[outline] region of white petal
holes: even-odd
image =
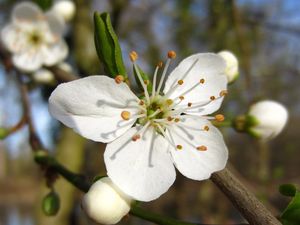
[[[27,1],[19,3],[15,6],[12,12],[12,18],[13,22],[17,24],[21,22],[35,22],[42,19],[43,15],[43,13],[39,7],[35,4],[28,1]]]
[[[191,179],[197,180],[201,180],[208,179],[212,173],[221,170],[225,167],[228,157],[228,151],[223,139],[222,135],[209,121],[202,119],[186,118],[184,122],[179,122],[178,125],[182,125],[186,127],[178,127],[174,125],[168,132],[173,140],[175,145],[181,145],[183,149],[179,150],[174,148],[173,147],[171,151],[175,165],[180,172],[185,176]],[[200,151],[196,148],[201,146],[204,146],[208,149],[205,151]],[[203,131],[204,126],[209,126],[209,131]]]
[[[63,35],[64,32],[66,27],[65,22],[62,16],[61,16],[53,11],[50,11],[46,13],[46,19],[49,25],[49,27],[51,31],[54,35],[59,37]]]
[[[6,48],[11,52],[15,52],[22,51],[26,45],[26,36],[22,33],[20,31],[15,25],[11,24],[10,24],[6,26],[1,30],[1,39]]]
[[[112,79],[106,76],[90,76],[85,78],[80,79],[66,83],[61,84],[54,90],[49,99],[49,110],[52,115],[66,125],[72,128],[77,132],[86,138],[101,142],[110,142],[125,132],[132,126],[136,119],[131,119],[127,121],[122,120],[121,115],[122,111],[129,111],[132,115],[138,113],[138,99],[125,83],[118,84]]]
[[[45,65],[50,66],[54,65],[62,61],[67,57],[68,53],[68,47],[64,40],[60,40],[60,41],[56,43],[51,45],[47,45],[43,46],[43,55],[44,53],[43,61]]]
[[[202,53],[193,55],[183,60],[172,72],[169,76],[166,82],[165,87],[163,92],[166,94],[169,90],[172,90],[179,80],[181,80],[188,71],[189,71],[185,78],[182,80],[184,81],[183,85],[177,87],[173,93],[171,94],[169,98],[173,99],[182,95],[186,98],[178,106],[186,106],[188,102],[194,103],[211,100],[210,99],[211,96],[219,97],[221,91],[226,90],[227,84],[227,79],[225,75],[225,61],[221,57],[216,54],[210,53]],[[201,115],[205,115],[210,114],[218,110],[222,102],[223,98],[221,98],[212,102],[206,106],[199,112],[195,112],[196,114]],[[184,93],[198,83],[199,85],[190,92],[184,95]],[[204,84],[199,84],[200,78],[205,80]]]
[[[151,126],[141,138],[135,142],[130,139],[138,130],[135,126],[122,136],[113,142],[107,145],[104,156],[106,166],[108,173],[108,175],[119,188],[128,195],[135,199],[142,201],[150,201],[155,199],[167,191],[174,181],[176,176],[175,169],[169,151],[169,144],[163,137],[155,132]]]
[[[12,58],[13,63],[16,67],[22,71],[27,72],[32,72],[38,70],[42,65],[43,56],[40,50],[38,49],[31,48],[26,51],[19,53],[14,54]]]

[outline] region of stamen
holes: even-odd
[[[128,111],[122,111],[121,116],[123,120],[129,120],[131,115],[132,114]]]
[[[207,149],[207,147],[203,145],[196,148],[198,151],[206,151]]]
[[[206,83],[205,82],[205,79],[202,78],[202,80],[201,78],[199,82],[202,84]]]
[[[149,84],[149,80],[144,80],[144,84],[147,85]]]
[[[221,97],[226,96],[228,93],[228,91],[226,90],[222,90],[219,95]]]
[[[124,76],[120,75],[117,75],[115,78],[115,82],[118,84],[122,83],[122,81],[123,83],[125,79]]]
[[[171,106],[173,104],[173,100],[171,99],[167,99],[166,102],[168,106]]]
[[[157,109],[155,112],[148,116],[149,119],[155,116],[161,112],[162,110],[161,109]]]
[[[138,59],[138,55],[135,51],[131,51],[129,55],[131,61],[133,62],[137,60]]]
[[[176,52],[174,51],[169,51],[168,54],[168,58],[173,59],[176,57]]]
[[[181,101],[184,100],[184,96],[179,96],[179,98]]]
[[[220,114],[216,114],[218,115],[215,115],[215,120],[219,122],[223,122],[225,119],[224,115]]]
[[[181,85],[185,82],[182,80],[178,80],[177,84],[178,82],[178,85]]]
[[[175,118],[174,120],[176,123],[180,121],[180,119],[179,118]]]
[[[187,94],[196,88],[200,83],[197,83],[194,85],[186,91],[185,92],[180,94],[181,95],[173,99],[175,100],[179,98],[181,96],[183,96]]]
[[[147,88],[147,87],[144,82],[138,68],[137,67],[136,63],[133,61],[133,63],[134,69],[142,86],[143,87],[146,99],[147,106],[149,103],[150,105],[150,99],[149,94]]]
[[[188,107],[191,107],[192,105],[192,103],[190,101],[188,104]]]
[[[144,105],[144,101],[142,100],[140,100],[139,105],[142,105],[140,106]]]
[[[210,98],[212,101],[216,99],[216,97],[215,96],[211,96]]]
[[[182,148],[182,145],[176,145],[176,147],[178,150],[182,150],[183,146]]]
[[[158,87],[157,92],[156,90],[156,94],[159,94],[161,88],[167,72],[168,68],[170,64],[171,60],[172,59],[168,58],[162,74]]]
[[[155,91],[156,87],[156,81],[157,77],[158,69],[161,68],[160,66],[160,62],[156,67],[153,77],[153,81],[152,92],[151,98],[153,99],[156,93],[156,89]],[[161,65],[162,66],[162,62]]]
[[[132,141],[136,141],[141,138],[146,131],[150,124],[150,121],[148,121],[136,134],[132,136]]]
[[[142,137],[138,134],[137,134],[132,137],[132,141],[136,141]]]
[[[170,123],[174,118],[173,118],[170,116],[168,116],[167,119]]]
[[[205,125],[207,126],[204,126],[203,130],[208,131],[209,131],[209,126]]]

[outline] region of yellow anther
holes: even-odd
[[[181,85],[185,82],[182,80],[178,80],[177,84],[178,82],[178,85]]]
[[[161,61],[159,61],[157,65],[157,67],[162,68],[163,66],[163,62]]]
[[[179,98],[181,101],[184,100],[184,96],[179,96]]]
[[[125,79],[124,76],[120,75],[117,75],[115,78],[115,82],[118,84],[122,83],[122,81],[123,83]]]
[[[142,137],[138,134],[136,136],[135,134],[132,138],[132,141],[136,141]]]
[[[205,83],[205,79],[201,78],[203,79],[199,79],[201,80],[199,81],[201,84]]]
[[[138,55],[135,51],[131,51],[129,55],[130,56],[130,60],[133,62],[137,60],[138,59]]]
[[[176,145],[176,147],[178,150],[182,150],[182,145]]]
[[[172,121],[174,119],[170,116],[168,116],[167,119],[168,121]]]
[[[220,95],[220,97],[226,96],[228,93],[228,91],[226,90],[222,90],[219,95]]]
[[[144,101],[142,100],[140,100],[139,105],[144,105]]]
[[[144,80],[144,84],[147,85],[149,84],[149,80]]]
[[[209,131],[209,126],[205,125],[207,126],[203,126],[205,127],[203,128],[205,131]]]
[[[176,119],[173,121],[178,122],[181,120],[179,118],[174,118]]]
[[[173,100],[171,99],[167,99],[166,102],[168,106],[171,106],[173,104]]]
[[[188,104],[188,107],[191,107],[192,105],[192,103],[190,101]]]
[[[216,97],[215,96],[211,96],[210,99],[211,101],[212,99],[212,101],[216,99]]]
[[[215,115],[215,120],[219,122],[223,122],[225,119],[224,115],[220,114],[216,114],[218,115]]]
[[[131,115],[132,114],[128,111],[122,111],[121,116],[123,120],[129,120]]]
[[[207,149],[207,147],[203,145],[196,148],[198,149],[196,150],[201,151],[206,151]]]
[[[176,56],[176,52],[174,51],[169,51],[168,54],[168,58],[174,59]]]

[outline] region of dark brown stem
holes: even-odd
[[[219,172],[215,173],[211,176],[211,179],[219,188],[230,200],[233,204],[251,225],[282,225],[265,207],[255,196],[255,195],[250,192],[226,167],[225,169]]]

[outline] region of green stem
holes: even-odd
[[[232,120],[226,120],[222,122],[218,122],[214,121],[213,124],[214,126],[219,127],[232,127]]]

